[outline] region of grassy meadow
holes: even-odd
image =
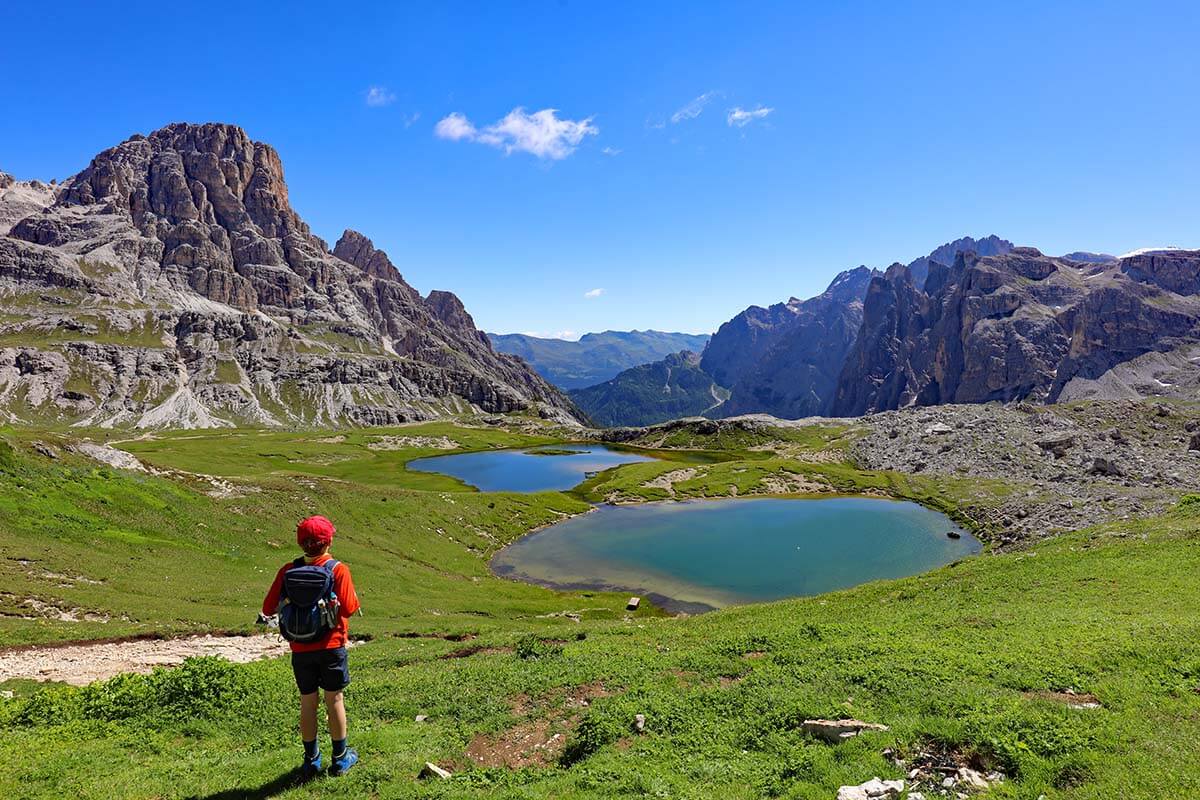
[[[416,457],[444,454],[447,442],[466,449],[564,445],[554,434],[444,423],[389,429],[312,432],[240,430],[107,435],[155,473],[115,470],[69,450],[73,440],[105,432],[0,429],[0,647],[149,634],[249,631],[273,571],[295,555],[293,525],[309,512],[329,515],[340,529],[333,553],[351,566],[366,613],[352,621],[350,739],[364,759],[347,777],[297,784],[296,690],[286,658],[239,665],[205,657],[146,676],[122,676],[81,689],[16,680],[0,686],[15,696],[0,702],[0,796],[28,798],[467,798],[833,798],[838,785],[905,776],[884,749],[904,757],[933,748],[1007,775],[981,798],[1151,798],[1200,795],[1200,498],[1188,496],[1170,514],[1071,533],[1018,552],[982,555],[923,575],[817,596],[674,619],[650,607],[626,613],[624,595],[550,590],[495,578],[486,566],[492,552],[518,537],[614,495],[630,501],[749,493],[803,479],[846,493],[865,491],[912,499],[955,515],[1021,488],[994,482],[861,471],[835,457],[852,429],[782,430],[777,440],[714,440],[683,431],[646,443],[666,459],[607,470],[569,493],[479,493],[450,478],[404,469]],[[802,733],[803,719],[846,715],[891,726],[832,746]],[[81,617],[65,622],[30,612],[29,598]],[[705,467],[667,489],[647,484],[700,463]],[[416,778],[427,760],[452,770],[450,780]],[[1072,708],[1067,691],[1094,696],[1098,708]],[[633,731],[634,714],[646,715],[643,733]]]

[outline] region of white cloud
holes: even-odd
[[[670,121],[675,124],[698,117],[704,110],[707,105],[716,97],[718,93],[714,91],[709,91],[697,97],[681,108],[670,117]]]
[[[368,106],[375,107],[380,107],[389,105],[396,100],[396,95],[385,87],[381,86],[372,86],[367,91],[365,97],[365,101]]]
[[[435,127],[435,135],[440,138],[455,141],[466,139],[471,140],[475,138],[477,134],[476,129],[462,113],[454,112],[439,120]]]
[[[729,110],[726,117],[728,125],[732,127],[743,127],[757,120],[764,119],[775,110],[771,107],[765,107],[760,105],[752,110],[746,110],[740,107],[735,107]]]
[[[437,123],[434,134],[440,138],[456,141],[465,140],[474,141],[504,150],[506,154],[526,152],[542,159],[561,160],[574,152],[585,136],[596,135],[600,132],[590,117],[580,120],[559,119],[556,109],[544,109],[530,114],[519,106],[493,125],[478,129],[460,112],[451,113]]]
[[[601,153],[608,156],[616,156],[624,152],[620,149],[608,146],[606,146],[601,149]]]
[[[404,116],[403,121],[404,126],[406,129],[410,127],[417,122],[420,118],[420,112],[414,112],[413,114]]]
[[[604,294],[605,290],[602,288],[594,288],[584,293],[584,297],[588,299],[598,298]]]

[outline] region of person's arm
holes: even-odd
[[[287,568],[285,566],[278,571],[272,584],[263,602],[262,611],[263,615],[268,616],[274,616],[278,610],[278,605],[282,591],[282,583],[284,574]]]
[[[351,577],[349,568],[343,563],[339,562],[334,571],[334,590],[339,602],[341,616],[348,617],[360,610],[360,603]]]

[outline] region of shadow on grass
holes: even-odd
[[[303,776],[300,768],[296,768],[256,788],[233,788],[207,795],[200,795],[192,796],[187,800],[264,800],[275,796],[289,789],[315,779],[311,778],[307,779]]]

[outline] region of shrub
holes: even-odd
[[[545,658],[561,655],[564,647],[559,643],[545,640],[533,634],[524,636],[518,640],[515,651],[519,658],[524,660]]]

